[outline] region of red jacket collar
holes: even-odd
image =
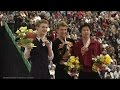
[[[90,39],[90,43],[95,43],[96,41],[92,39]],[[82,40],[81,38],[79,42],[83,44]]]

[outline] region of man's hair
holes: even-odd
[[[90,24],[86,23],[85,23],[81,25],[79,29],[80,33],[83,27],[88,27],[90,30],[91,32],[91,28]]]
[[[59,29],[59,27],[62,27],[60,26],[64,27],[68,27],[67,23],[64,21],[60,21],[57,25],[58,26],[55,28]]]
[[[38,27],[41,25],[39,24],[46,23],[44,24],[49,24],[49,22],[47,20],[44,19],[40,20],[36,21],[36,22],[35,26]]]

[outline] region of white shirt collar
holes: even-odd
[[[38,41],[40,41],[41,37],[37,37]]]

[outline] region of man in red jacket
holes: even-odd
[[[80,72],[79,75],[79,79],[100,79],[99,74],[95,72],[92,71],[92,67],[93,63],[92,58],[94,56],[100,55],[102,53],[101,46],[99,42],[94,40],[90,38],[91,28],[89,24],[87,23],[83,24],[85,25],[81,25],[80,30],[82,36],[81,40],[76,43],[73,47],[73,55],[78,56],[80,61],[83,66],[83,68]]]

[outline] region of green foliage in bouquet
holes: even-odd
[[[105,70],[105,68],[109,66],[111,64],[112,60],[110,56],[108,54],[104,55],[101,54],[100,56],[95,56],[97,57],[92,58],[93,62],[94,62],[92,68],[93,71],[98,72],[104,70]]]
[[[67,73],[71,76],[73,76],[77,75],[82,68],[82,66],[80,62],[79,63],[79,58],[74,56],[70,56],[70,57],[67,62],[64,62],[65,68],[66,71],[67,69]]]

